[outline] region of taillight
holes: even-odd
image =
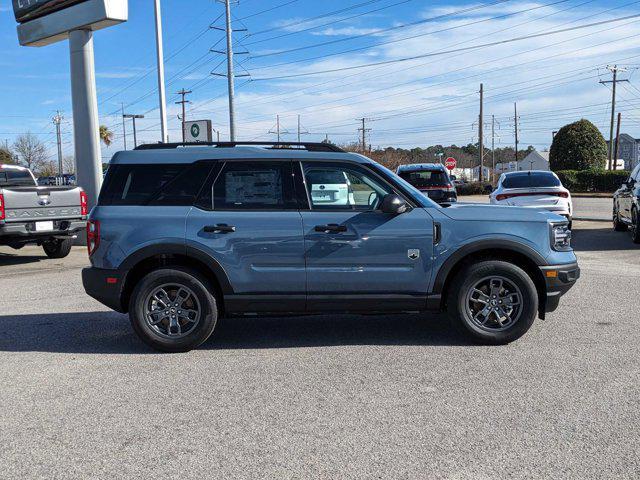
[[[97,220],[90,220],[87,224],[87,247],[89,256],[91,256],[97,249],[100,243],[100,222]]]
[[[0,194],[0,220],[4,220],[6,215],[5,214],[5,209],[4,198],[2,194]]]
[[[569,192],[521,192],[519,193],[514,193],[500,194],[496,195],[496,200],[499,201],[505,200],[509,198],[528,196],[555,196],[563,198],[569,198]]]
[[[87,195],[84,191],[80,191],[80,197],[81,215],[84,216],[88,215],[88,200]]]

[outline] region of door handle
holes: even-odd
[[[335,233],[346,232],[348,228],[344,225],[332,224],[328,224],[326,225],[319,225],[315,226],[314,230],[317,232],[330,233]]]
[[[205,233],[232,233],[236,231],[236,227],[225,224],[216,224],[218,225],[213,225],[205,226],[203,230],[204,230]]]

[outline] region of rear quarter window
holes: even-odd
[[[107,205],[138,206],[143,205],[192,206],[212,168],[212,164],[207,162],[200,162],[193,164],[148,164],[114,165],[109,168],[106,180],[100,195],[99,205]]]

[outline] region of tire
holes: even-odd
[[[53,239],[45,241],[42,245],[44,251],[47,256],[52,259],[58,259],[67,257],[69,254],[73,245],[73,239],[71,238],[61,240],[59,239]]]
[[[186,352],[199,346],[210,337],[216,326],[218,315],[217,303],[207,281],[197,272],[185,268],[175,267],[152,271],[140,280],[133,291],[129,305],[129,314],[132,327],[141,340],[158,351],[171,353]],[[162,289],[167,294],[157,293]]]
[[[508,344],[524,335],[531,327],[538,313],[538,293],[534,283],[527,273],[512,263],[494,260],[488,260],[472,264],[460,271],[454,279],[448,295],[447,304],[448,315],[453,325],[462,333],[479,343],[494,345]],[[485,325],[481,325],[482,320],[486,320]],[[494,291],[499,293],[493,298]],[[487,313],[487,309],[496,309]],[[506,315],[498,314],[499,310]],[[519,295],[519,303],[515,302]],[[506,305],[513,302],[512,306]]]
[[[620,221],[619,214],[618,210],[614,207],[613,216],[613,225],[614,231],[621,232],[628,231],[628,226],[622,222]]]
[[[632,237],[632,241],[637,244],[640,244],[640,220],[637,209],[634,208],[632,211],[632,224],[631,229]]]

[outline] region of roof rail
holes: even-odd
[[[329,143],[301,142],[258,142],[254,141],[242,142],[232,142],[215,142],[171,143],[165,143],[145,144],[137,146],[135,150],[175,149],[179,147],[186,147],[209,146],[219,148],[231,148],[241,146],[265,146],[274,149],[295,149],[306,150],[312,152],[331,152],[346,153],[343,149],[333,144]]]

